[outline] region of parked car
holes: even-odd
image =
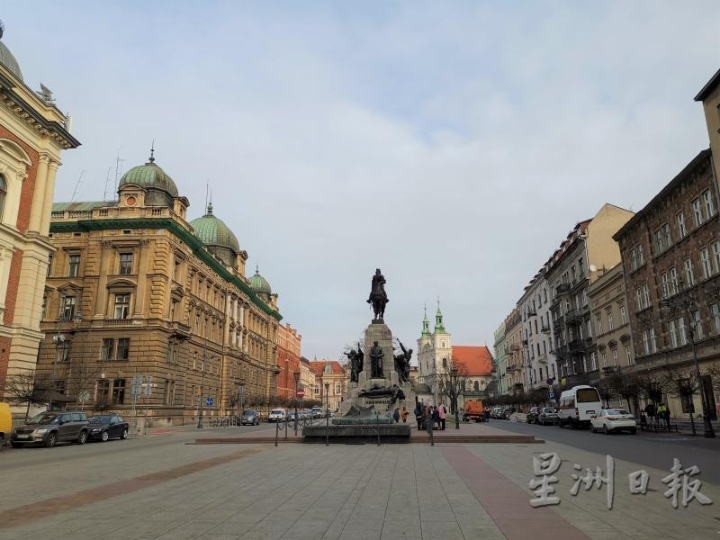
[[[259,425],[260,421],[260,416],[258,412],[254,410],[245,410],[240,417],[239,421],[240,425]]]
[[[313,419],[314,418],[323,418],[325,415],[325,410],[320,407],[314,407],[311,411]]]
[[[45,411],[34,416],[24,424],[15,428],[11,436],[11,443],[13,447],[19,447],[25,445],[43,445],[47,447],[53,447],[59,442],[75,442],[79,444],[84,444],[88,436],[88,423],[86,413],[81,411]]]
[[[538,413],[536,417],[535,422],[542,425],[553,424],[557,424],[559,420],[558,414],[556,409],[552,407],[542,407]]]
[[[272,423],[283,422],[287,419],[287,411],[284,409],[272,409],[268,417],[268,422]]]
[[[88,440],[98,440],[105,442],[112,438],[127,439],[129,435],[129,426],[128,422],[124,421],[122,417],[114,415],[99,415],[88,418]]]
[[[613,432],[626,430],[633,434],[637,432],[637,424],[634,416],[624,409],[601,409],[598,414],[591,417],[590,421],[592,431],[596,432],[599,430],[606,434]]]
[[[537,417],[541,410],[541,408],[539,407],[532,407],[528,413],[527,412],[526,419],[527,423],[537,423]]]

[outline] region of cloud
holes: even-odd
[[[357,339],[372,315],[365,301],[374,268],[381,267],[388,280],[388,324],[408,344],[419,336],[425,303],[433,314],[438,295],[455,344],[492,344],[492,336],[528,282],[577,221],[593,216],[605,202],[639,209],[708,143],[701,110],[691,99],[718,66],[718,39],[715,25],[720,9],[714,2],[697,2],[691,8],[671,2],[594,3],[540,2],[527,3],[469,2],[247,4],[232,2],[174,3],[41,4],[47,15],[38,21],[30,7],[12,3],[5,8],[6,43],[17,57],[31,87],[41,80],[54,90],[60,106],[73,114],[75,134],[84,146],[64,155],[56,200],[69,200],[84,169],[79,199],[100,199],[119,152],[123,171],[144,161],[155,138],[157,159],[191,201],[191,218],[202,214],[207,182],[213,187],[215,214],[226,221],[279,296],[284,317],[303,334],[303,353],[310,357],[337,357],[344,345]]]

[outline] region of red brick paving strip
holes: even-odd
[[[226,455],[187,464],[163,471],[152,473],[124,481],[117,482],[89,489],[73,494],[63,495],[50,499],[29,504],[0,512],[0,529],[6,529],[21,525],[83,506],[150,487],[164,482],[201,471],[261,452],[265,448],[252,448]]]
[[[464,447],[454,445],[441,447],[442,454],[462,479],[508,540],[525,540],[529,538],[533,540],[590,540],[585,534],[548,507],[534,508],[530,505],[531,496],[519,488],[516,484]]]

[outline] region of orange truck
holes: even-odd
[[[483,404],[481,400],[466,400],[464,404],[463,420],[467,421],[472,420],[479,422],[485,421],[484,408]]]

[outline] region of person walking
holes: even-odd
[[[416,406],[415,407],[414,412],[416,419],[418,430],[421,430],[423,427],[423,418],[424,408],[421,404],[420,402],[416,402]]]
[[[664,423],[667,431],[670,431],[670,425],[669,410],[665,404],[661,402],[658,406],[657,413],[658,418],[659,422]]]
[[[446,424],[446,419],[447,413],[444,404],[441,402],[437,407],[439,423],[439,426],[441,430],[445,430]]]
[[[395,423],[398,423],[400,419],[400,413],[398,408],[397,407],[394,411],[392,416]]]
[[[406,423],[407,422],[408,412],[405,406],[403,406],[400,414],[403,423]]]
[[[645,408],[645,412],[648,419],[649,425],[651,429],[657,429],[656,414],[656,409],[654,403],[650,402]]]

